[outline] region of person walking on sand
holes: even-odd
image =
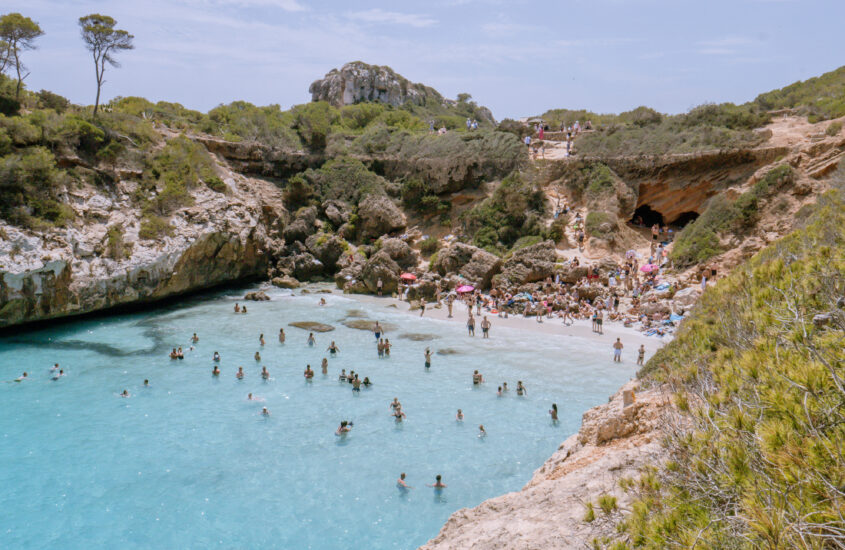
[[[621,356],[622,350],[624,346],[623,345],[619,337],[613,345],[614,353],[614,362],[621,362]]]
[[[383,286],[383,280],[379,277],[377,281],[377,290],[378,296],[382,296]]]
[[[424,315],[426,307],[426,303],[424,299],[420,301],[420,317],[422,317]]]
[[[483,336],[485,339],[489,338],[489,330],[491,326],[491,324],[486,315],[485,315],[482,320],[481,325]]]
[[[644,360],[645,350],[644,345],[641,344],[641,345],[638,351],[637,365],[643,366],[642,365],[644,364]]]
[[[449,296],[447,299],[448,318],[452,318],[452,314],[454,298],[453,296]]]
[[[597,332],[599,335],[603,335],[603,319],[604,315],[602,311],[598,310],[596,316],[596,320]]]

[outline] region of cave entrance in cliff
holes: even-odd
[[[671,223],[671,225],[682,228],[696,220],[700,215],[696,212],[692,211],[688,211],[682,213],[675,218]]]
[[[631,220],[635,225],[642,225],[650,227],[655,224],[663,225],[664,221],[663,215],[659,212],[653,209],[649,205],[645,204],[636,208],[636,209]]]

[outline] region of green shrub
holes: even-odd
[[[845,65],[835,70],[807,80],[796,82],[788,86],[759,95],[753,102],[764,110],[771,110],[787,108],[797,108],[800,114],[807,115],[811,122],[845,116]]]
[[[614,496],[605,494],[598,497],[598,502],[599,506],[606,515],[608,515],[617,509],[617,498]]]
[[[843,125],[841,121],[836,121],[829,124],[825,130],[825,134],[832,137],[837,135],[841,132]]]
[[[549,239],[556,243],[560,243],[566,240],[566,235],[565,231],[568,224],[568,216],[562,213],[550,224],[543,234],[543,239]]]
[[[595,513],[594,506],[592,502],[587,502],[585,505],[585,513],[583,521],[589,523],[593,522],[595,519]]]
[[[321,201],[330,200],[340,200],[352,204],[356,204],[367,195],[374,194],[384,194],[387,183],[385,179],[371,171],[359,160],[348,157],[340,157],[329,160],[317,170],[309,169],[295,176],[289,180],[286,190],[290,199],[296,204],[304,204],[305,199],[315,196]]]
[[[423,255],[428,256],[432,255],[440,248],[440,244],[438,239],[432,237],[428,237],[420,243],[420,251]]]
[[[326,145],[326,140],[338,116],[337,110],[326,102],[320,101],[295,106],[290,110],[293,117],[293,125],[306,145],[313,149],[323,149]]]
[[[535,235],[540,232],[537,226],[538,215],[544,213],[545,197],[542,191],[524,175],[514,172],[503,180],[495,190],[492,195],[462,215],[467,230],[473,237],[473,244],[483,248],[508,248],[519,238],[526,235]]]
[[[37,104],[39,109],[51,109],[59,113],[64,113],[70,105],[69,100],[57,94],[43,89],[37,93],[38,102]]]
[[[226,193],[228,190],[227,186],[221,178],[217,176],[211,176],[205,180],[206,185],[211,189],[216,192],[221,193]]]
[[[152,240],[163,236],[172,234],[173,228],[168,222],[167,218],[148,213],[143,216],[139,230],[139,238],[145,240]]]
[[[618,218],[613,214],[608,212],[598,211],[590,211],[587,215],[585,221],[585,231],[590,237],[594,237],[605,240],[612,240],[618,231]]]
[[[521,237],[515,242],[511,248],[511,251],[515,251],[524,248],[540,243],[544,239],[538,235],[529,235]]]
[[[722,252],[717,233],[730,225],[737,218],[737,213],[730,201],[722,196],[717,196],[711,199],[706,209],[698,218],[688,225],[677,235],[670,256],[676,268],[682,268],[701,263]]]
[[[200,130],[234,141],[255,141],[272,148],[287,150],[295,150],[301,148],[302,144],[300,138],[294,128],[295,118],[292,112],[282,111],[278,105],[271,105],[264,107],[257,107],[247,102],[239,101],[225,105],[221,105],[210,111],[198,125]]]
[[[118,225],[112,225],[107,229],[106,238],[106,255],[111,258],[118,261],[128,257],[131,250],[131,246],[124,242],[124,231],[122,227]]]

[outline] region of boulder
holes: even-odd
[[[337,269],[337,263],[348,247],[347,243],[343,240],[333,235],[321,232],[310,235],[305,241],[305,245],[309,252],[323,264],[324,271],[328,273],[334,273]]]
[[[316,232],[316,225],[317,211],[316,207],[312,207],[304,208],[297,212],[293,221],[285,228],[283,233],[285,240],[289,242],[298,241],[304,241],[310,235]]]
[[[351,210],[350,206],[346,202],[338,200],[328,200],[322,203],[322,207],[325,216],[335,227],[339,227],[349,221]]]
[[[300,284],[298,280],[292,277],[288,276],[281,276],[279,277],[274,277],[270,282],[275,286],[281,288],[291,289],[298,288]]]
[[[381,250],[386,252],[390,258],[398,264],[401,269],[406,271],[415,269],[419,261],[419,254],[403,240],[395,238],[382,238]]]
[[[362,279],[368,291],[373,292],[377,292],[377,282],[380,277],[384,286],[382,288],[383,292],[388,294],[394,292],[398,289],[400,269],[399,265],[394,261],[390,257],[386,252],[380,250],[367,261],[362,270]]]
[[[489,288],[493,276],[498,273],[502,265],[501,259],[493,254],[474,246],[463,243],[457,242],[446,248],[438,251],[437,257],[431,269],[445,277],[448,273],[458,273],[478,286],[483,289]]]
[[[424,279],[418,281],[409,287],[407,293],[407,300],[421,300],[432,301],[435,299],[436,289],[436,282],[429,279]]]
[[[292,275],[299,280],[307,280],[321,274],[324,269],[324,265],[310,253],[295,254],[291,259],[293,266]]]
[[[574,267],[561,267],[558,271],[562,283],[574,284],[589,275],[589,268],[585,266],[576,266]]]
[[[555,264],[557,257],[555,246],[552,240],[548,240],[518,250],[503,264],[501,278],[504,283],[513,286],[542,280],[553,275],[555,270]]]
[[[697,288],[691,286],[678,291],[673,295],[673,305],[674,309],[684,308],[688,308],[694,305],[701,295],[701,291]]]
[[[371,194],[362,200],[358,208],[359,221],[358,226],[359,235],[362,239],[373,238],[398,231],[406,227],[406,217],[388,196]]]
[[[259,301],[270,301],[269,295],[268,297],[265,292],[261,291],[253,291],[248,293],[244,296],[244,300]]]
[[[312,332],[329,332],[335,330],[335,326],[317,322],[301,321],[299,322],[293,322],[289,323],[289,327],[290,326],[298,328]]]
[[[335,274],[335,280],[336,286],[340,289],[344,289],[348,283],[353,282],[361,281],[363,269],[365,263],[362,259],[358,258]]]
[[[359,61],[345,64],[339,69],[333,69],[322,79],[314,81],[309,88],[313,101],[325,101],[337,107],[363,102],[379,102],[398,107],[408,102],[418,105],[426,105],[429,100],[442,104],[445,100],[436,90],[422,84],[412,83],[394,71],[390,67],[369,65]]]
[[[668,315],[671,313],[671,309],[669,305],[665,302],[649,302],[641,305],[639,309],[641,313],[651,316],[656,315],[654,314]]]

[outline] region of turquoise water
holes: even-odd
[[[29,381],[0,384],[0,549],[180,548],[411,549],[434,537],[451,512],[523,486],[566,437],[578,429],[583,411],[602,402],[635,373],[634,364],[615,365],[593,343],[573,337],[493,330],[491,340],[469,339],[460,324],[419,318],[388,307],[390,300],[363,302],[336,294],[327,296],[328,306],[317,307],[318,295],[292,296],[273,290],[271,302],[249,303],[248,315],[232,314],[233,303],[244,293],[232,291],[149,312],[82,320],[0,339],[0,380],[11,380],[28,370]],[[352,312],[398,326],[386,335],[394,346],[390,359],[377,359],[373,334],[345,327],[340,322]],[[317,347],[306,346],[307,332],[287,325],[294,321],[320,321],[338,327],[333,333],[317,334]],[[375,384],[358,395],[336,380],[342,367],[369,377]],[[167,354],[175,345],[188,349],[193,331],[202,339],[183,361],[171,361]],[[320,375],[320,362],[333,339],[342,351],[329,361],[329,376]],[[397,425],[388,408],[393,396],[400,399],[408,419]],[[424,347],[461,352],[434,356],[431,371],[424,371]],[[354,420],[352,433],[342,440],[333,434],[341,419]],[[424,486],[440,473],[448,487],[440,495]],[[58,361],[69,375],[52,382],[49,366]],[[220,378],[210,376],[214,350],[222,354]],[[394,483],[402,471],[414,489],[401,493]],[[471,385],[471,371],[478,368],[488,381],[478,388]],[[560,423],[552,426],[547,412],[554,401],[560,409]],[[500,399],[495,393],[500,381],[507,381],[512,391]],[[516,380],[523,380],[529,393],[520,399],[515,394]],[[307,362],[317,373],[310,384],[301,375]],[[273,379],[265,383],[259,375],[261,365],[267,365]],[[403,334],[425,334],[431,341],[413,341]],[[276,340],[280,326],[288,333],[285,346]],[[234,378],[238,364],[244,366],[245,381]],[[466,414],[463,424],[453,419],[458,407]],[[478,425],[483,423],[489,436],[477,438]],[[266,401],[247,401],[249,391]],[[262,405],[270,409],[270,417],[260,415]],[[267,345],[257,344],[263,331]],[[258,349],[263,362],[252,359]],[[127,388],[130,398],[117,396]]]

